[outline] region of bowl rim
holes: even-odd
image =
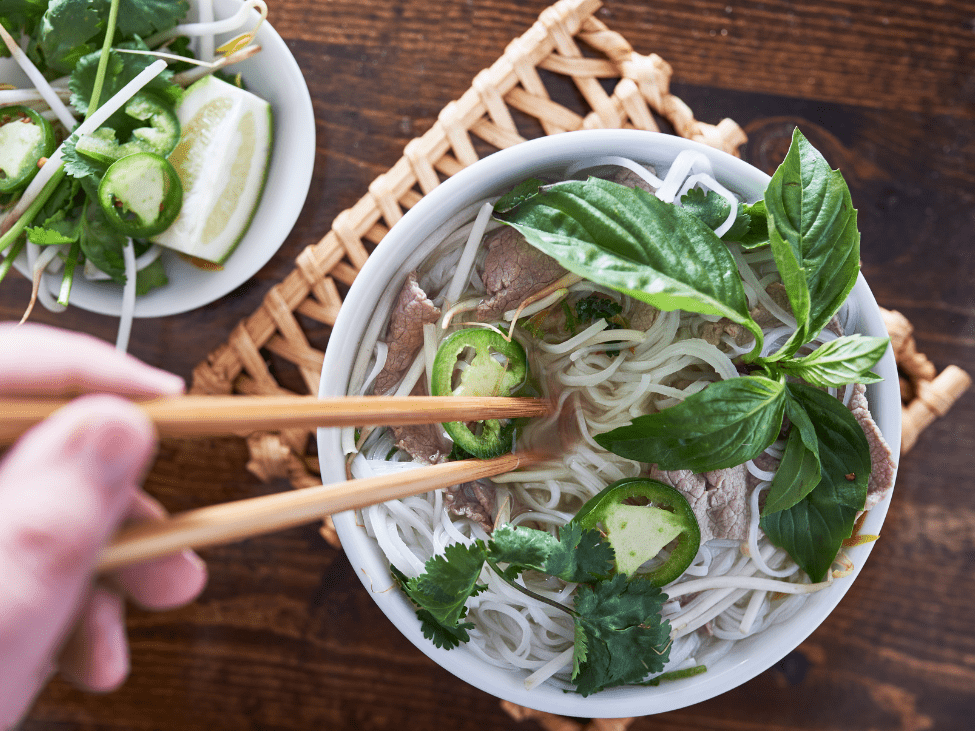
[[[794,617],[738,644],[747,650],[743,658],[734,661],[735,649],[715,664],[718,670],[653,688],[633,686],[608,689],[586,698],[544,685],[526,692],[519,673],[491,666],[461,648],[450,651],[439,649],[423,637],[411,605],[401,592],[386,591],[393,583],[373,541],[368,538],[351,511],[332,516],[345,551],[368,593],[397,628],[422,652],[460,679],[495,696],[520,705],[562,715],[596,718],[641,716],[673,710],[715,697],[757,676],[794,649],[826,619],[852,585],[873,547],[870,543],[847,550],[856,567],[851,576],[812,596]],[[462,205],[446,202],[472,198],[470,191],[493,187],[494,192],[529,176],[528,171],[563,167],[578,158],[629,151],[628,155],[645,162],[664,150],[671,160],[680,150],[697,150],[710,157],[717,179],[728,186],[728,176],[736,178],[732,189],[744,194],[743,181],[761,193],[770,177],[738,158],[699,143],[666,134],[631,130],[588,130],[535,139],[495,153],[462,170],[429,193],[395,224],[360,271],[340,310],[326,351],[319,393],[320,397],[344,395],[361,334],[356,322],[367,321],[382,291],[390,289],[412,249],[419,245],[416,232],[431,228],[431,220],[442,221]],[[875,369],[885,380],[869,387],[872,411],[894,455],[900,452],[900,399],[893,353],[890,348]],[[319,429],[318,444],[324,484],[345,481],[345,467],[336,429]],[[852,292],[861,306],[861,329],[877,334],[887,334],[875,299],[861,273]],[[867,514],[864,531],[878,535],[889,505],[890,493]],[[568,150],[587,151],[568,160]]]
[[[316,136],[314,113],[310,93],[300,67],[284,40],[268,21],[263,21],[255,39],[263,48],[262,53],[237,65],[244,78],[255,75],[254,69],[273,63],[280,87],[288,96],[287,111],[276,109],[272,122],[271,156],[263,191],[249,227],[221,271],[203,271],[180,259],[177,253],[166,250],[162,254],[171,282],[137,299],[133,318],[152,318],[182,314],[207,305],[228,294],[252,278],[280,249],[290,234],[302,210],[310,188],[315,160]],[[70,305],[99,315],[120,316],[122,287],[114,282],[86,282],[82,287],[75,286]],[[214,0],[217,17],[231,17],[243,4],[243,0]],[[275,229],[281,232],[273,236],[258,234],[255,225],[262,214],[276,221]],[[276,176],[288,180],[287,191],[269,194],[274,169],[280,171]],[[58,296],[60,284],[55,278],[45,277],[45,284],[53,296]],[[21,274],[30,279],[27,268],[18,260],[14,266]],[[197,0],[192,0],[187,17],[194,17]],[[196,283],[186,287],[186,276],[194,277]],[[248,252],[248,257],[233,257],[243,250]],[[287,122],[287,135],[282,134],[283,122]],[[229,39],[233,33],[219,35]]]

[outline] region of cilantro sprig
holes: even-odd
[[[416,607],[423,634],[437,646],[449,650],[468,640],[473,624],[466,621],[468,600],[487,588],[479,579],[486,565],[519,591],[563,610],[573,618],[575,633],[572,679],[581,695],[589,695],[605,688],[643,681],[648,675],[661,672],[669,657],[670,625],[659,614],[667,596],[648,581],[613,573],[614,551],[598,532],[571,522],[562,527],[558,538],[544,531],[524,527],[498,526],[489,541],[476,541],[470,545],[454,544],[427,561],[424,573],[410,579],[392,566],[392,573]],[[527,569],[579,584],[572,608],[533,593],[515,579]]]
[[[715,193],[690,189],[678,206],[664,203],[645,191],[594,178],[548,185],[530,180],[496,205],[495,216],[520,231],[529,243],[557,260],[565,269],[665,310],[681,310],[724,316],[755,334],[755,346],[742,360],[750,375],[714,383],[678,404],[594,437],[607,450],[669,470],[686,469],[701,472],[738,465],[761,454],[779,436],[786,414],[793,426],[782,465],[771,486],[762,525],[774,544],[784,547],[815,582],[825,576],[843,537],[850,537],[856,512],[863,507],[871,460],[863,431],[848,408],[830,408],[803,389],[875,382],[879,377],[870,371],[888,349],[888,338],[843,336],[805,353],[850,294],[859,273],[859,234],[850,192],[839,171],[831,170],[822,156],[796,128],[788,155],[772,177],[762,201],[739,205],[735,222],[721,240],[714,232],[728,217],[731,205]],[[777,351],[761,358],[762,334],[747,305],[739,271],[725,241],[738,241],[745,249],[769,246],[798,324],[795,332]]]

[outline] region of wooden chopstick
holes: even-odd
[[[541,461],[549,456],[535,452],[511,454],[488,460],[466,460],[416,468],[396,474],[300,489],[191,510],[157,521],[144,522],[121,530],[99,558],[98,570],[106,571],[168,555],[189,548],[200,548],[228,543],[318,520],[329,514],[362,507],[500,474]]]
[[[352,396],[320,399],[313,396],[201,396],[188,395],[138,401],[134,401],[153,421],[162,437],[189,437],[207,435],[245,434],[256,431],[292,428],[421,424],[539,416],[550,412],[551,404],[543,399],[502,397]],[[0,402],[0,444],[11,444],[25,431],[68,403],[68,399],[2,398]]]

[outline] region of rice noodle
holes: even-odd
[[[123,256],[125,264],[125,272],[126,280],[123,288],[120,319],[116,343],[116,349],[123,353],[127,351],[135,308],[137,279],[136,258],[134,252],[134,246],[131,239],[127,239],[123,247]]]

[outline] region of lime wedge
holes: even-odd
[[[180,141],[168,157],[180,178],[184,191],[181,212],[171,226],[153,239],[156,243],[200,259],[219,264],[231,254],[247,230],[259,202],[266,178],[272,138],[272,115],[270,105],[259,97],[209,75],[192,84],[186,91],[176,111],[182,130]]]

